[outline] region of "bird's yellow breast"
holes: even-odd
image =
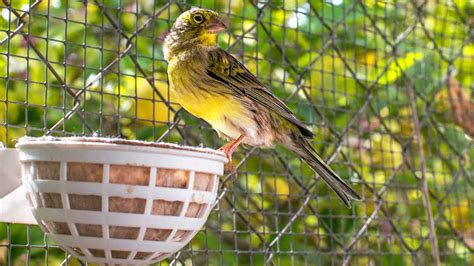
[[[246,114],[246,112],[243,108],[240,103],[225,95],[213,95],[205,93],[198,94],[189,92],[189,93],[180,94],[179,99],[180,97],[179,103],[189,112],[198,117],[203,119],[215,127],[219,125],[224,122],[226,116],[231,118],[236,117],[240,117]]]
[[[255,128],[255,122],[249,115],[247,110],[236,100],[224,95],[219,95],[203,94],[197,97],[195,94],[190,93],[188,94],[182,94],[179,101],[182,107],[195,116],[204,120],[210,124],[215,129],[232,139],[236,139],[241,135],[246,133],[245,131],[252,128]]]
[[[228,94],[211,92],[213,88],[206,88],[210,85],[203,82],[196,85],[197,79],[189,69],[183,69],[179,66],[174,65],[171,61],[169,65],[170,75],[170,83],[174,101],[178,102],[182,107],[195,116],[204,120],[209,123],[212,127],[230,138],[234,139],[247,132],[243,132],[242,129],[249,130],[256,129],[256,124],[252,115],[238,99]]]

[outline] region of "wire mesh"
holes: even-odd
[[[347,210],[304,163],[284,149],[264,150],[242,146],[235,156],[239,177],[222,176],[218,202],[205,227],[187,247],[161,264],[191,264],[352,265],[472,265],[474,261],[473,155],[474,115],[473,86],[474,68],[473,19],[474,5],[469,1],[398,0],[394,1],[240,1],[213,0],[193,1],[149,1],[127,0],[79,1],[2,0],[0,4],[0,141],[12,148],[19,137],[49,134],[61,136],[84,135],[111,136],[152,141],[163,141],[218,148],[223,143],[208,125],[180,109],[169,90],[161,40],[180,13],[194,6],[214,9],[229,20],[230,30],[219,37],[219,46],[231,52],[296,113],[316,133],[312,143],[336,172],[351,182],[365,199]],[[36,226],[0,223],[0,265],[53,265],[78,263],[53,244]]]

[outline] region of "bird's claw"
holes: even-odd
[[[226,174],[229,174],[235,178],[238,174],[237,170],[234,166],[232,162],[233,161],[229,161],[225,166],[224,170]]]
[[[246,135],[241,135],[240,137],[236,139],[231,141],[220,148],[218,150],[223,152],[228,160],[227,164],[225,166],[225,171],[226,173],[230,173],[232,176],[237,177],[237,171],[233,164],[232,157],[233,152],[237,149],[238,145],[244,140],[245,136]]]
[[[237,171],[233,164],[232,158],[232,154],[233,150],[231,149],[229,149],[229,147],[224,146],[222,147],[218,150],[221,151],[225,154],[228,161],[225,165],[225,166],[224,170],[226,174],[230,174],[235,177],[237,177]]]

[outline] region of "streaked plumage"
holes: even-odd
[[[225,26],[217,13],[204,9],[193,9],[180,15],[165,40],[164,51],[165,57],[169,64],[168,72],[171,88],[179,104],[192,114],[208,122],[221,136],[231,140],[238,140],[226,145],[230,154],[240,142],[257,147],[271,148],[280,143],[304,159],[338,195],[348,207],[351,199],[361,199],[358,194],[332,171],[311,146],[307,138],[311,138],[313,134],[305,125],[296,118],[284,103],[273,95],[248,69],[235,58],[224,50],[217,47],[217,33],[223,30]]]

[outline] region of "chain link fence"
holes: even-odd
[[[399,0],[393,1],[351,1],[347,0],[309,1],[286,0],[268,1],[162,1],[122,0],[78,1],[2,0],[0,23],[0,141],[11,148],[21,136],[118,136],[122,138],[170,142],[219,148],[223,143],[208,125],[188,114],[175,103],[168,87],[162,40],[178,15],[194,6],[214,9],[229,20],[230,29],[219,37],[219,46],[232,53],[297,114],[315,133],[313,144],[339,175],[350,181],[365,199],[348,210],[305,164],[284,149],[268,150],[242,146],[234,157],[239,178],[221,177],[219,201],[202,230],[187,247],[160,264],[211,265],[269,264],[279,265],[474,265],[473,147],[474,125],[474,4],[470,1]],[[0,228],[0,265],[78,265],[78,261],[64,253],[35,226],[1,223]]]

